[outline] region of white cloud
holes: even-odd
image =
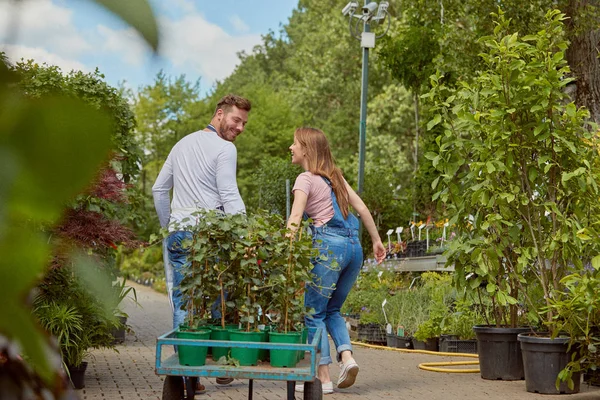
[[[67,59],[55,54],[51,53],[40,47],[29,47],[18,45],[5,45],[0,47],[0,50],[5,51],[11,62],[16,62],[22,59],[27,60],[32,59],[39,64],[46,63],[49,65],[55,65],[61,68],[62,72],[69,72],[72,70],[80,70],[86,72],[91,72],[81,63],[72,59]]]
[[[166,18],[160,20],[162,36],[161,41],[161,53],[177,67],[197,72],[206,81],[211,82],[222,79],[230,75],[239,61],[237,53],[241,51],[250,52],[261,40],[260,35],[252,35],[232,36],[228,34],[220,27],[207,21],[199,14],[191,14],[179,20],[173,20]]]
[[[129,28],[117,30],[111,29],[103,25],[98,25],[97,30],[102,38],[101,50],[111,53],[119,53],[123,58],[127,64],[134,66],[141,66],[144,60],[144,56],[148,49],[141,37],[133,28]]]
[[[229,18],[230,22],[236,31],[241,32],[245,32],[249,31],[249,27],[238,15],[234,15]]]
[[[196,12],[196,9],[194,3],[188,0],[170,0],[169,3],[169,7],[172,7],[177,8],[185,12],[190,13]]]
[[[18,7],[11,2],[0,1],[0,27],[4,28],[0,30],[0,43],[6,44],[6,40],[13,39],[12,45],[16,43],[24,46],[45,48],[48,52],[55,53],[61,57],[67,57],[76,56],[92,49],[91,44],[87,42],[73,24],[73,11],[68,8],[53,3],[49,0],[30,0],[20,2]],[[15,26],[16,32],[6,32],[8,26]]]
[[[69,2],[57,0],[30,0],[18,2],[21,7],[14,7],[14,2],[0,0],[0,48],[5,47],[11,59],[15,60],[22,57],[59,66],[67,71],[73,68],[89,71],[91,67],[86,68],[84,63],[98,65],[103,72],[110,66],[113,70],[132,71],[132,67],[138,74],[143,69],[153,68],[152,61],[148,64],[150,49],[132,28],[113,28],[107,20],[108,15],[98,13],[97,23],[83,27],[75,26],[76,7],[69,7]],[[191,80],[198,76],[209,85],[230,75],[239,61],[237,54],[241,51],[251,52],[254,46],[262,42],[260,35],[247,33],[249,28],[239,16],[233,15],[229,21],[238,34],[227,33],[222,27],[207,21],[191,0],[169,0],[161,3],[161,15],[158,19],[161,34],[160,55],[173,66],[172,73],[189,73]],[[18,27],[17,36],[13,37],[6,30],[13,25]]]

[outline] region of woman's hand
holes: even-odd
[[[382,242],[380,240],[373,243],[373,252],[378,264],[380,264],[385,258],[386,254],[386,250]]]

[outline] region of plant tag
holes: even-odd
[[[379,271],[377,276],[379,281],[380,283],[381,281],[381,277],[383,273],[383,270],[382,270],[380,271]]]
[[[386,330],[387,334],[391,334],[392,332],[392,326],[389,322],[386,326]]]
[[[387,303],[387,299],[383,299],[385,300],[382,303],[382,309],[386,323],[388,323],[387,315],[386,314],[385,310],[385,306]]]
[[[398,326],[397,331],[397,336],[402,337],[406,336],[405,335],[405,331],[403,326]]]

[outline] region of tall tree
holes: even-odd
[[[133,108],[137,121],[137,127],[135,131],[135,139],[143,150],[143,154],[141,158],[142,168],[142,174],[140,178],[140,185],[144,193],[149,194],[149,190],[170,150],[176,142],[186,135],[200,128],[199,116],[208,113],[207,107],[202,107],[199,94],[200,86],[199,80],[192,82],[187,81],[184,74],[174,79],[167,77],[162,71],[157,74],[153,84],[143,87],[136,93],[129,92],[129,97],[133,104]]]
[[[590,118],[600,124],[600,62],[599,58],[600,44],[600,27],[599,23],[600,9],[600,0],[570,0],[564,10],[570,19],[567,23],[570,33],[571,42],[567,51],[567,59],[573,75],[576,79],[576,90],[574,98],[577,105],[586,107],[590,112]]]

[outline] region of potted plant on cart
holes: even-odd
[[[439,75],[433,78],[433,89],[428,95],[434,102],[435,115],[428,128],[440,130],[438,153],[429,153],[428,157],[442,174],[433,184],[440,189],[434,197],[443,201],[454,216],[451,222],[460,229],[460,237],[451,243],[447,261],[455,265],[457,287],[481,300],[481,305],[490,311],[493,326],[477,328],[482,378],[521,379],[526,371],[518,369],[520,346],[513,340],[520,323],[539,324],[538,303],[549,305],[552,296],[560,296],[561,278],[571,271],[580,269],[597,247],[598,237],[594,230],[598,214],[598,177],[593,165],[597,156],[593,147],[594,129],[584,123],[587,112],[565,102],[564,88],[570,81],[563,51],[567,46],[563,38],[562,14],[552,10],[546,15],[546,28],[535,35],[519,39],[517,34],[508,33],[509,23],[500,11],[494,36],[481,39],[490,51],[482,56],[488,68],[471,83],[459,82],[459,90],[449,90]],[[502,371],[489,372],[486,342],[498,342],[494,339],[480,339],[502,325],[511,328],[509,345],[494,357],[493,364],[511,366],[515,371],[504,375]],[[549,330],[556,326],[551,309],[547,309],[543,319]],[[504,357],[502,364],[495,360]]]
[[[202,282],[199,271],[195,268],[195,264],[191,263],[184,271],[184,277],[180,285],[180,289],[183,299],[183,303],[187,311],[185,321],[176,331],[176,337],[179,339],[202,340],[210,339],[210,330],[199,327],[199,321],[205,317],[206,312],[203,301],[204,295]],[[208,350],[208,346],[177,345],[177,351],[178,357],[180,365],[197,366],[201,366],[205,365]],[[192,259],[196,254],[196,248],[192,246]]]
[[[235,295],[236,280],[240,272],[240,263],[241,255],[237,250],[241,245],[240,240],[246,236],[248,231],[248,223],[245,215],[227,215],[214,211],[201,211],[194,216],[199,221],[192,230],[193,236],[191,247],[191,264],[184,270],[184,278],[180,286],[183,296],[187,299],[188,317],[191,328],[202,327],[210,330],[210,340],[229,340],[231,325],[227,322],[235,320],[235,303],[231,300]],[[214,361],[229,355],[230,347],[213,347],[211,350]],[[218,325],[210,325],[209,321],[218,321]]]
[[[264,333],[258,329],[258,317],[265,299],[261,295],[268,294],[264,287],[264,272],[257,254],[264,253],[272,227],[261,215],[253,215],[248,222],[248,229],[237,232],[237,240],[231,244],[231,257],[236,259],[238,273],[236,279],[235,307],[241,324],[241,329],[229,331],[230,341],[259,342],[264,340]],[[241,365],[257,365],[259,358],[260,348],[232,347],[230,356]]]
[[[308,223],[304,221],[295,234],[290,234],[287,229],[281,228],[274,237],[273,250],[268,261],[270,267],[268,281],[271,288],[272,299],[269,308],[273,314],[277,314],[276,331],[269,332],[269,341],[276,343],[301,343],[304,318],[309,313],[304,304],[304,285],[312,281],[310,270],[312,269],[311,258],[318,256],[318,251],[313,247],[311,237],[306,234]],[[297,352],[290,350],[270,350],[270,365],[277,367],[294,367],[299,359]]]

